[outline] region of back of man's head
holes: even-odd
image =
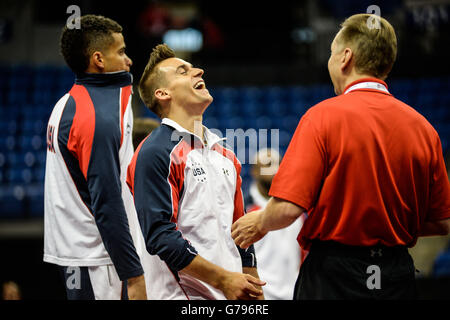
[[[154,94],[155,90],[158,89],[164,80],[162,74],[156,66],[161,62],[169,58],[175,57],[175,52],[169,47],[165,44],[159,44],[153,49],[148,62],[141,77],[139,84],[139,93],[142,100],[147,107],[153,112],[161,118],[161,108]]]
[[[394,29],[390,23],[382,17],[371,14],[357,14],[348,18],[342,23],[337,43],[341,48],[350,47],[354,54],[356,71],[361,74],[368,74],[380,79],[385,79],[391,70],[395,61],[397,53],[397,40]]]
[[[122,27],[114,20],[102,16],[92,15],[85,15],[80,18],[80,28],[69,29],[66,25],[63,29],[60,41],[60,50],[67,64],[75,73],[79,74],[85,72],[89,65],[90,56],[96,51],[105,52],[114,41],[112,33],[122,33]]]

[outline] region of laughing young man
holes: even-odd
[[[135,204],[148,252],[154,256],[153,266],[150,270],[151,287],[149,299],[260,299],[264,296],[260,287],[265,284],[258,277],[253,247],[240,251],[231,238],[231,224],[244,214],[240,172],[242,167],[233,152],[222,146],[222,139],[202,125],[202,115],[213,99],[202,78],[204,71],[177,57],[167,45],[159,45],[154,48],[139,84],[139,92],[145,104],[162,119],[161,126],[154,130],[139,146],[128,169],[127,181],[134,196]]]

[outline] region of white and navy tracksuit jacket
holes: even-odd
[[[45,219],[44,242],[44,261],[64,266],[95,266],[113,264],[121,280],[144,274],[133,240],[132,234],[141,236],[132,197],[126,185],[126,169],[133,155],[132,136],[133,117],[131,107],[131,90],[132,77],[130,73],[123,71],[104,74],[84,74],[78,76],[72,89],[58,101],[50,117],[47,134],[47,152],[45,182]]]
[[[186,267],[198,253],[209,261],[230,271],[242,272],[242,266],[251,267],[256,266],[253,247],[246,251],[237,248],[231,236],[231,224],[244,214],[244,203],[241,189],[240,164],[234,153],[221,145],[222,139],[205,128],[206,145],[197,137],[172,120],[165,118],[160,126],[151,133],[138,147],[128,169],[127,182],[133,194],[137,213],[148,251],[154,257],[149,276],[151,285],[149,299],[226,299],[222,292],[203,282],[178,271]]]

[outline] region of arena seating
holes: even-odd
[[[52,109],[57,100],[72,87],[74,76],[66,67],[16,65],[18,66],[0,66],[0,218],[15,219],[23,219],[43,216],[43,191],[46,150],[46,124]],[[243,191],[247,190],[250,180],[248,161],[256,147],[261,147],[266,142],[271,147],[270,129],[278,129],[279,145],[281,152],[285,151],[300,118],[308,108],[320,101],[334,96],[331,83],[324,84],[281,86],[214,87],[209,89],[215,100],[205,113],[204,120],[207,126],[218,130],[226,137],[226,129],[241,129],[248,135],[253,128],[258,138],[258,146],[251,146],[246,139],[245,150],[237,150],[239,143],[235,142],[235,151],[243,164]],[[397,97],[414,107],[429,120],[440,134],[444,151],[449,150],[450,132],[450,77],[403,79],[388,79],[389,90]],[[142,116],[156,117],[142,105]],[[259,129],[268,129],[267,135]]]

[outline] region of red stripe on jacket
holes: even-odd
[[[172,210],[172,216],[171,221],[177,223],[178,218],[179,201],[182,195],[181,194],[184,182],[185,174],[184,174],[186,165],[187,157],[188,153],[193,150],[193,146],[187,142],[183,139],[178,143],[172,151],[170,155],[170,165],[168,181],[170,185],[171,190]]]
[[[128,105],[129,100],[130,100],[132,88],[131,85],[121,88],[120,107],[121,114],[120,120],[121,136],[120,145],[122,145],[124,133],[124,115]]]
[[[89,166],[95,130],[95,110],[92,101],[86,88],[80,85],[75,84],[69,92],[75,101],[76,109],[69,135],[67,146],[68,150],[75,156],[79,163],[80,168],[85,178],[87,179],[87,173]]]

